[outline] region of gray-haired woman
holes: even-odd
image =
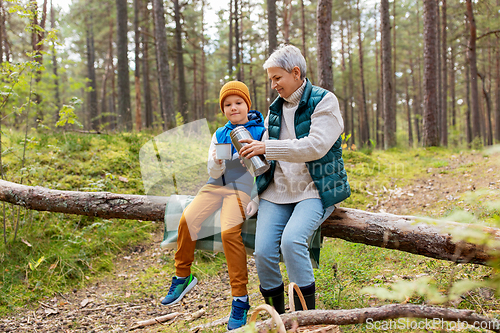
[[[261,141],[241,140],[247,143],[240,151],[240,155],[247,158],[264,153],[271,166],[269,171],[256,179],[260,200],[257,223],[255,251],[255,257],[261,292],[267,303],[273,305],[279,313],[284,313],[284,286],[279,266],[280,250],[284,258],[290,282],[295,282],[302,291],[309,309],[315,309],[315,283],[313,269],[309,257],[307,240],[322,223],[334,210],[334,205],[350,196],[350,188],[344,168],[341,145],[341,136],[344,126],[337,99],[333,93],[319,87],[313,86],[306,76],[306,61],[298,48],[288,45],[275,50],[263,65],[279,97],[271,104],[265,123],[267,130]],[[302,308],[301,303],[296,301],[298,311]]]

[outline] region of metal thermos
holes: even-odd
[[[247,158],[242,158],[243,161],[250,173],[255,177],[261,175],[267,171],[270,167],[268,163],[265,159],[263,155],[257,155],[249,159]],[[238,126],[231,131],[230,136],[233,144],[237,151],[239,152],[241,148],[248,144],[239,142],[239,140],[245,139],[249,139],[254,140],[251,134],[244,126]]]

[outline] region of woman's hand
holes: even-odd
[[[258,208],[258,204],[253,201],[250,201],[247,206],[246,209],[246,213],[248,217],[252,217],[257,212]]]
[[[220,159],[216,159],[216,153],[215,149],[212,153],[212,157],[213,157],[215,163],[219,165],[222,165],[223,162],[224,161]]]
[[[248,139],[243,139],[238,141],[242,143],[248,143],[240,149],[239,153],[240,157],[249,159],[253,157],[254,156],[261,155],[265,154],[265,143],[261,141]]]

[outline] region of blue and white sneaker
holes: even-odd
[[[197,279],[192,274],[185,278],[178,278],[174,276],[172,279],[172,283],[169,289],[167,296],[162,300],[161,304],[166,305],[172,305],[178,303],[184,296],[187,293],[197,284]]]
[[[233,299],[231,312],[227,327],[228,330],[233,330],[246,325],[247,321],[247,314],[250,306],[248,301],[244,302],[237,300]]]

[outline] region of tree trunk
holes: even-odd
[[[100,101],[99,102],[101,115],[103,124],[107,124],[108,129],[112,120],[111,111],[107,111],[107,105],[109,102],[107,98],[107,84],[109,76],[115,76],[112,70],[113,66],[113,28],[114,22],[111,17],[109,20],[109,31],[108,46],[108,50],[105,62],[105,70],[102,76],[101,93]]]
[[[369,126],[369,121],[366,103],[366,95],[364,75],[363,54],[362,40],[361,29],[361,12],[359,6],[359,0],[357,0],[358,27],[358,40],[359,62],[360,69],[361,91],[361,104],[360,111],[361,111],[359,119],[360,125],[360,145],[368,145],[370,137]]]
[[[408,79],[407,75],[405,75],[405,79],[406,97],[407,114],[408,132],[408,138],[409,148],[413,147],[413,133],[412,129],[411,110],[410,105],[409,86]]]
[[[149,53],[149,35],[150,37],[148,26],[149,28],[150,13],[148,7],[149,1],[145,1],[142,7],[142,12],[144,20],[143,26],[144,31],[141,35],[141,39],[143,50],[142,54],[143,76],[143,80],[144,102],[145,109],[144,113],[145,117],[145,124],[146,128],[152,128],[153,124],[153,109],[152,104],[150,84]]]
[[[371,213],[360,210],[340,207],[322,224],[322,234],[327,237],[341,238],[347,241],[402,251],[455,262],[464,262],[484,265],[497,256],[484,246],[465,242],[454,242],[449,233],[450,228],[471,228],[475,233],[479,231],[491,236],[490,241],[500,242],[500,229],[475,225],[469,225],[452,222],[429,220],[429,224],[416,222],[423,219],[410,216],[402,216],[378,213]],[[99,217],[103,218],[138,219],[146,221],[160,221],[164,219],[165,207],[168,197],[117,194],[106,192],[86,192],[53,190],[38,186],[33,187],[0,180],[0,200],[35,210]]]
[[[441,127],[440,125],[441,133],[440,137],[441,141],[441,145],[446,147],[448,144],[448,123],[447,100],[448,81],[447,72],[448,74],[447,57],[448,50],[447,41],[447,13],[446,0],[442,0],[442,49],[441,53],[442,59],[442,91],[441,114]]]
[[[178,74],[179,85],[178,104],[178,108],[183,118],[186,122],[189,121],[190,116],[187,113],[187,109],[186,86],[185,79],[183,55],[182,34],[182,28],[180,20],[180,11],[179,0],[173,0],[174,6],[175,29],[176,47],[176,58]]]
[[[390,32],[391,26],[389,14],[389,4],[388,0],[381,0],[381,6],[380,10],[381,20],[381,38],[382,42],[381,44],[383,85],[383,93],[384,137],[384,148],[387,149],[396,146],[396,115],[393,106],[393,95],[394,91],[393,84],[393,77],[391,71],[391,49]]]
[[[500,143],[500,34],[496,41],[497,48],[496,53],[496,102],[495,123],[495,137],[496,143]],[[497,8],[500,7],[500,1],[497,1]],[[500,15],[497,11],[497,23]]]
[[[305,11],[304,0],[301,0],[301,29],[302,35],[301,33],[302,41],[302,52],[304,56],[305,59],[307,59],[307,55],[306,38],[305,19]]]
[[[58,64],[56,55],[55,42],[53,42],[52,49],[52,60],[54,80],[54,85],[55,103],[57,110],[54,119],[57,121],[59,118],[58,113],[62,106],[60,98],[59,83],[58,68]],[[51,27],[52,30],[55,30],[55,11],[53,5],[52,0],[51,1],[51,9],[50,13]],[[2,47],[2,42],[4,38],[0,37],[0,63],[3,57],[1,53]],[[0,1],[0,11],[3,17],[3,5],[1,0]],[[0,32],[2,30],[0,24]]]
[[[414,111],[414,122],[416,134],[416,139],[418,143],[421,136],[420,133],[420,128],[418,119],[420,104],[421,106],[420,97],[417,87],[413,61],[411,56],[409,57],[410,65],[410,74],[412,78],[413,93]]]
[[[466,101],[467,105],[466,120],[466,126],[467,142],[470,148],[470,144],[471,144],[473,139],[472,134],[472,127],[471,120],[472,116],[470,92],[471,81],[470,78],[470,69],[469,60],[467,60],[466,63]]]
[[[472,0],[466,0],[467,10],[467,16],[469,21],[470,33],[470,37],[468,47],[468,55],[470,70],[471,94],[471,105],[472,127],[472,140],[477,138],[481,138],[480,120],[479,105],[479,101],[477,75],[476,44],[477,33],[476,30],[476,25],[474,17],[472,4]]]
[[[441,40],[441,23],[440,8],[439,6],[440,2],[441,1],[437,0],[436,11],[436,30],[437,34],[436,43],[437,43],[436,48],[436,53],[437,75],[437,111],[436,115],[437,131],[438,141],[440,142],[441,127],[442,99],[442,64],[441,49],[442,45]]]
[[[455,63],[455,55],[454,51],[455,51],[453,43],[450,46],[450,64],[449,68],[450,72],[450,82],[451,108],[451,113],[452,111],[451,119],[452,117],[451,122],[453,129],[456,129],[456,83],[455,70],[456,72]]]
[[[348,102],[349,102],[347,90],[348,90],[348,86],[346,78],[346,65],[345,52],[344,29],[344,20],[345,19],[341,18],[340,27],[341,51],[341,69],[342,73],[343,93],[343,102],[344,108],[343,106],[344,115],[343,113],[344,125],[344,132],[347,136],[350,132],[350,121],[348,109]]]
[[[491,110],[491,99],[489,94],[486,88],[485,83],[486,79],[486,75],[481,75],[479,72],[478,75],[481,78],[482,82],[482,86],[483,94],[485,99],[486,107],[486,125],[488,129],[487,143],[488,145],[492,145],[493,144],[492,139],[492,131]]]
[[[268,26],[268,55],[272,54],[272,53],[277,47],[277,24],[276,19],[277,21],[276,6],[276,0],[267,0],[267,4]],[[269,93],[269,98],[271,103],[275,100],[278,95],[274,89],[271,89]]]
[[[285,45],[290,43],[290,22],[292,14],[291,5],[291,0],[284,0],[283,9],[283,33]],[[319,5],[318,3],[318,7],[319,9]]]
[[[95,61],[94,35],[93,32],[93,15],[91,10],[88,15],[87,20],[88,20],[87,25],[87,59],[88,81],[88,87],[90,88],[89,95],[89,99],[88,103],[89,107],[90,126],[91,130],[97,131],[99,129],[100,121],[98,113],[97,88],[96,80]],[[89,6],[92,6],[92,2],[90,2]]]
[[[418,142],[422,142],[423,123],[423,111],[422,113],[423,105],[422,99],[423,97],[423,92],[422,87],[423,85],[422,80],[421,65],[421,61],[419,53],[417,51],[416,63],[417,67],[418,89],[419,103],[416,111],[420,119],[416,119],[418,136]],[[420,15],[419,0],[416,1],[417,8],[417,38],[420,38]],[[419,127],[422,130],[418,131]]]
[[[376,39],[375,44],[375,63],[376,71],[377,93],[377,99],[376,103],[377,103],[376,115],[375,130],[374,128],[375,134],[375,139],[377,142],[377,148],[383,148],[383,139],[382,135],[383,132],[381,128],[381,124],[380,120],[382,116],[382,101],[383,99],[382,94],[381,87],[383,87],[383,79],[381,74],[382,70],[379,63],[380,57],[381,57],[379,48],[380,44]],[[378,34],[380,27],[377,27],[378,21],[375,15],[375,37]]]
[[[158,70],[159,91],[160,95],[162,116],[164,121],[163,128],[167,129],[175,127],[176,123],[175,118],[175,114],[172,101],[173,98],[170,77],[170,72],[168,60],[168,52],[165,25],[165,19],[163,5],[163,0],[153,0],[153,13],[155,29],[155,41]]]
[[[193,54],[192,58],[193,64],[193,85],[192,83],[193,89],[193,95],[192,99],[193,105],[193,109],[195,114],[194,116],[194,120],[202,119],[201,118],[200,111],[198,101],[199,103],[198,79],[197,81],[198,72],[197,55],[196,50]]]
[[[205,4],[205,0],[202,0],[202,9],[201,30],[201,34],[202,42],[201,49],[202,47],[201,60],[201,100],[202,112],[207,120],[210,120],[209,109],[205,105],[206,78],[205,80],[206,74],[205,75],[206,69],[205,65],[206,65],[205,45],[204,30],[204,26]]]
[[[396,82],[397,78],[396,76],[397,66],[397,52],[396,41],[397,43],[396,34],[396,25],[397,27],[396,20],[397,15],[396,6],[396,0],[392,0],[393,7],[393,11],[392,34],[393,32],[392,48],[393,52],[391,58],[393,59],[392,77],[392,85],[393,89],[392,96],[392,106],[395,118],[396,120],[397,114],[397,86]]]
[[[3,52],[5,60],[5,62],[10,62],[10,49],[9,45],[8,36],[6,32],[6,10],[3,5],[2,8],[2,14],[3,12],[2,18],[0,23],[1,25],[0,29],[3,31],[3,36],[1,42],[0,40],[0,45],[4,44],[3,45]]]
[[[41,81],[42,77],[42,73],[41,66],[43,63],[43,44],[41,43],[45,37],[45,27],[47,12],[47,0],[44,0],[42,10],[42,15],[40,23],[38,21],[38,7],[36,1],[32,1],[33,11],[33,25],[39,25],[41,29],[33,29],[32,36],[32,45],[35,56],[34,60],[40,65],[35,74],[35,86],[38,87],[38,85]],[[42,101],[41,95],[37,92],[35,92],[34,95],[35,96],[34,101],[36,105],[36,113],[35,126],[37,126],[39,121],[43,121],[44,117],[43,110],[39,107]]]
[[[235,2],[234,14],[235,20],[235,46],[236,68],[236,77],[238,81],[242,81],[242,70],[241,65],[242,67],[240,56],[240,29],[239,22],[240,24],[239,2],[241,0],[234,0]]]
[[[140,56],[140,38],[139,25],[140,7],[139,0],[134,0],[134,35],[135,49],[134,47],[135,63],[134,79],[135,87],[135,122],[137,131],[141,131],[142,127],[142,116],[141,101],[140,78],[140,63],[141,65]]]
[[[4,61],[3,59],[4,57],[4,35],[5,33],[3,28],[4,24],[3,23],[5,19],[5,15],[4,8],[3,0],[0,0],[0,63]],[[52,5],[52,1],[51,4],[51,23],[52,21],[52,12],[53,10]]]
[[[351,46],[350,48],[352,38],[351,37],[351,30],[350,25],[348,20],[347,23],[347,48],[349,64],[349,104],[350,122],[351,136],[350,140],[352,145],[356,143],[355,133],[356,134],[354,123],[354,93],[353,62],[352,57]]]
[[[424,108],[423,131],[423,136],[422,140],[425,147],[434,146],[438,146],[439,142],[437,132],[437,92],[437,83],[436,54],[437,44],[435,39],[437,34],[436,25],[437,4],[435,0],[423,0],[424,36]]]
[[[130,95],[130,87],[129,70],[128,57],[127,20],[128,20],[127,13],[127,0],[116,0],[117,16],[117,57],[118,93],[118,126],[121,130],[125,129],[128,131],[132,131],[132,121]]]
[[[318,85],[323,88],[332,92],[333,92],[333,76],[332,63],[331,40],[332,10],[332,0],[319,0],[317,7],[317,47],[318,65],[317,69],[318,73]]]
[[[228,74],[231,79],[232,79],[233,75],[233,0],[229,0],[229,33],[228,40],[229,38],[228,45]]]

